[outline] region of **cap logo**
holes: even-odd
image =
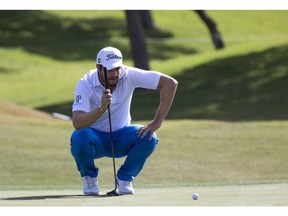
[[[98,62],[100,65],[101,61],[101,58],[98,58]]]
[[[110,60],[111,59],[122,59],[122,57],[115,54],[108,54],[107,57],[106,61]]]

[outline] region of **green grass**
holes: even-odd
[[[189,207],[189,209],[177,209],[177,211],[181,210],[185,210],[189,212],[196,210],[191,207],[206,206],[212,207],[215,206],[228,206],[232,207],[239,206],[267,206],[287,206],[287,197],[288,187],[287,182],[246,182],[239,184],[197,184],[183,185],[179,184],[167,185],[137,185],[136,195],[113,197],[84,197],[81,192],[81,188],[73,186],[55,187],[56,186],[36,188],[20,187],[0,188],[2,191],[0,195],[0,206],[15,206],[16,203],[19,206],[97,206],[140,207]],[[196,192],[200,195],[199,200],[192,200],[192,194]],[[101,188],[102,194],[112,189],[106,186]],[[166,211],[167,209],[161,209]]]
[[[147,38],[151,68],[173,76],[179,81],[178,91],[166,121],[157,133],[160,141],[155,152],[149,159],[144,169],[134,183],[140,195],[116,200],[111,205],[129,204],[148,205],[154,191],[160,194],[169,194],[167,202],[162,197],[156,196],[153,204],[166,205],[194,205],[191,201],[192,190],[200,191],[201,199],[196,205],[285,205],[287,200],[287,155],[288,103],[286,94],[287,90],[288,66],[287,11],[209,11],[210,15],[216,20],[226,45],[224,50],[215,51],[207,29],[193,11],[153,11],[156,23],[164,29],[172,33],[173,37],[164,39]],[[125,64],[133,65],[130,52],[130,45],[127,36],[124,11],[0,11],[0,37],[0,77],[1,83],[0,100],[0,205],[71,205],[91,205],[104,203],[88,198],[48,199],[29,202],[21,200],[2,200],[8,197],[44,196],[81,193],[81,181],[73,158],[70,153],[69,141],[73,128],[71,122],[57,120],[29,108],[36,109],[50,113],[58,112],[70,115],[74,88],[78,79],[88,70],[95,67],[94,58],[98,49],[108,45],[119,47],[123,51]],[[133,122],[146,123],[152,119],[159,100],[158,92],[140,90],[135,92],[132,108]],[[104,189],[112,187],[113,176],[111,159],[103,158],[95,162],[100,169],[99,180]],[[174,195],[177,190],[186,195],[175,199]],[[40,191],[22,192],[22,188],[33,188]],[[178,189],[167,186],[181,183]],[[253,194],[245,200],[247,190]],[[266,199],[270,193],[278,197]],[[124,159],[117,159],[118,168]],[[74,186],[63,192],[68,184]],[[12,105],[3,101],[8,101],[22,106]],[[158,184],[153,186],[145,188],[147,184]],[[255,182],[255,186],[251,186],[247,182]]]
[[[150,63],[152,68],[174,76],[179,82],[179,87],[174,104],[168,118],[179,119],[187,118],[200,119],[212,119],[233,121],[246,120],[260,120],[287,119],[286,83],[288,75],[287,52],[287,11],[207,11],[217,22],[227,46],[224,50],[215,52],[207,29],[193,11],[154,11],[153,15],[156,22],[165,29],[173,32],[173,37],[167,39],[154,41],[148,40]],[[1,89],[0,98],[15,103],[49,112],[59,112],[71,116],[71,107],[75,85],[78,79],[90,69],[95,67],[94,58],[98,49],[107,45],[117,46],[123,51],[125,64],[132,65],[129,42],[125,26],[125,17],[123,11],[27,11],[19,12],[7,11],[0,14],[2,29],[0,44],[0,53],[1,57],[0,68]],[[132,108],[134,120],[149,120],[154,110],[150,108],[152,104],[155,108],[158,98],[150,103],[151,96],[148,103],[137,95],[144,95],[136,92]],[[191,24],[187,24],[187,20],[191,20]],[[178,112],[180,106],[182,111]]]
[[[251,123],[243,122],[233,123],[214,121],[167,120],[158,132],[160,142],[154,154],[149,159],[145,168],[136,182],[143,183],[171,183],[224,182],[264,180],[283,180],[288,179],[287,167],[288,163],[286,159],[288,148],[286,144],[288,121],[255,122]],[[21,185],[82,184],[73,158],[70,153],[69,140],[73,130],[71,122],[62,121],[53,119],[40,119],[28,117],[15,117],[8,115],[1,115],[0,126],[1,135],[0,140],[0,169],[6,172],[1,172],[0,185],[18,185],[21,181]],[[100,170],[99,176],[101,184],[110,184],[113,178],[111,158],[104,158],[95,161]],[[121,165],[124,159],[117,159],[117,168]]]

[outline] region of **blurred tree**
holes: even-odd
[[[169,31],[165,30],[161,28],[157,25],[155,23],[150,10],[138,10],[139,16],[140,14],[141,21],[145,31],[146,36],[153,37],[162,37],[160,38],[167,37],[171,37],[174,35]]]
[[[130,40],[131,46],[132,57],[134,62],[134,66],[140,68],[144,69],[149,70],[149,66],[148,53],[145,38],[145,29],[148,36],[157,37],[171,37],[172,35],[170,32],[163,30],[156,25],[152,17],[150,10],[126,10],[125,13],[128,26],[128,32]],[[215,22],[204,10],[195,10],[197,14],[206,25],[210,32],[215,49],[221,49],[225,47],[224,42]]]
[[[148,53],[145,39],[145,35],[153,37],[171,37],[172,33],[164,30],[157,26],[154,21],[150,10],[126,10],[125,13],[128,26],[128,32],[130,40],[131,46],[132,57],[134,62],[135,67],[136,67],[148,70],[150,69],[149,66]]]
[[[136,10],[127,10],[125,11],[128,27],[128,32],[130,39],[131,46],[132,56],[134,62],[134,66],[143,69],[149,70],[149,65],[147,48],[146,44],[144,31],[140,13]]]
[[[153,29],[157,29],[157,27],[154,23],[153,19],[151,15],[151,11],[149,10],[138,10],[138,12],[140,15],[141,21],[144,28]]]
[[[225,47],[224,44],[223,40],[219,31],[218,31],[216,22],[210,17],[208,15],[204,10],[197,10],[195,11],[202,20],[206,25],[208,28],[211,34],[212,40],[216,49],[221,49]]]

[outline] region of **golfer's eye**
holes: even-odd
[[[108,73],[112,75],[112,74],[116,74],[119,73],[119,69],[121,68],[114,68],[116,69],[109,70]]]

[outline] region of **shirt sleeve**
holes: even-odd
[[[161,73],[156,71],[152,71],[144,70],[136,68],[130,68],[130,70],[128,70],[128,76],[130,80],[131,83],[137,87],[139,87],[149,89],[156,89],[158,85],[161,75]]]
[[[74,94],[74,102],[72,106],[72,111],[80,111],[89,112],[90,110],[90,89],[86,81],[82,79],[80,80],[79,80],[76,86]]]

